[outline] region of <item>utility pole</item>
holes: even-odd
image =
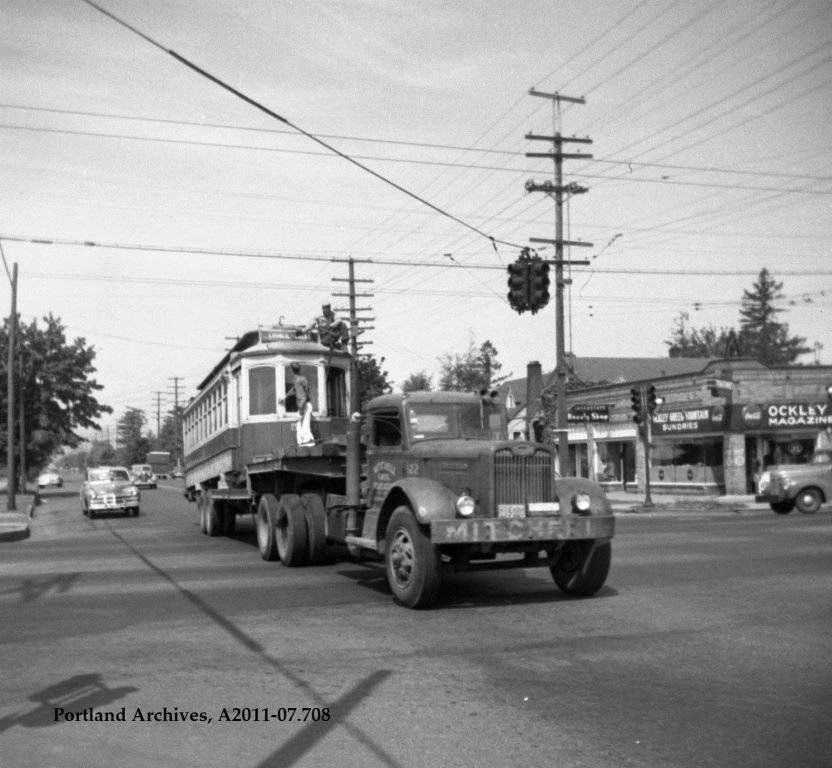
[[[16,341],[17,322],[16,311],[18,266],[16,261],[13,265],[11,281],[11,312],[9,328],[7,367],[7,466],[8,470],[7,493],[7,511],[16,511],[16,498],[17,488],[15,466],[15,397],[14,364],[14,349]]]
[[[25,400],[25,392],[23,370],[23,351],[21,347],[18,354],[18,367],[19,413],[19,443],[20,483],[19,492],[26,493],[26,475],[27,471],[26,452],[25,409],[24,398]]]
[[[356,293],[356,283],[373,283],[373,279],[356,279],[354,269],[354,259],[350,257],[348,263],[348,278],[331,278],[335,282],[348,282],[348,293],[332,293],[336,297],[347,297],[349,302],[347,310],[349,314],[350,342],[351,359],[349,373],[349,418],[347,438],[346,473],[348,480],[346,491],[346,504],[351,507],[357,507],[359,502],[359,487],[353,487],[352,478],[358,477],[360,468],[360,407],[359,388],[360,384],[357,363],[361,344],[358,340],[359,335],[372,327],[359,328],[359,322],[371,322],[374,318],[359,317],[358,312],[371,311],[370,308],[357,308],[357,298],[372,298],[372,293]],[[345,311],[343,307],[335,311]]]
[[[563,239],[563,213],[564,191],[570,195],[586,192],[586,189],[575,184],[563,185],[562,166],[563,159],[592,159],[592,154],[563,153],[563,144],[568,143],[592,144],[589,138],[563,137],[560,132],[560,106],[562,102],[585,104],[584,98],[563,96],[558,93],[549,94],[530,89],[529,95],[550,99],[552,103],[554,136],[527,134],[525,139],[550,141],[554,151],[546,153],[526,153],[526,157],[538,157],[551,158],[554,162],[554,183],[535,184],[532,180],[526,183],[527,191],[542,191],[553,196],[555,203],[555,239],[529,238],[530,242],[553,244],[555,248],[556,361],[556,372],[558,455],[560,473],[565,474],[569,463],[568,445],[568,411],[566,401],[565,320],[564,305],[564,264],[588,265],[589,261],[563,261],[563,246],[592,247],[592,243],[581,241],[567,241]]]
[[[183,381],[183,377],[169,377],[169,380],[173,382],[174,409],[173,413],[174,417],[174,426],[177,449],[177,461],[183,459],[181,427],[180,420],[181,416],[179,408],[179,400],[180,382]]]
[[[161,398],[164,392],[160,391],[154,391],[153,393],[156,397],[156,420],[157,424],[156,439],[158,444],[160,439],[161,429]]]

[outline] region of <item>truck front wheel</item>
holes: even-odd
[[[770,507],[775,513],[783,515],[788,514],[793,510],[794,506],[794,501],[788,500],[789,501],[774,502],[770,502]]]
[[[593,547],[594,540],[572,540],[565,543],[561,551],[560,560],[549,569],[557,586],[566,594],[586,597],[595,594],[604,584],[608,575],[611,561],[611,544],[607,542]]]
[[[394,511],[388,524],[386,536],[386,571],[388,581],[396,602],[406,607],[413,608],[424,607],[432,603],[437,594],[441,583],[440,556],[438,548],[434,546],[417,522],[409,508],[401,506]]]
[[[275,561],[278,557],[276,542],[276,530],[278,501],[274,495],[267,493],[260,498],[257,511],[257,534],[258,548],[262,558],[267,561]]]

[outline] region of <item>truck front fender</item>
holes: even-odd
[[[452,518],[456,516],[456,502],[459,497],[444,485],[434,480],[426,478],[405,478],[392,485],[382,505],[381,518],[385,525],[387,520],[395,508],[404,504],[412,509],[417,520],[421,524],[429,524],[431,520]]]
[[[563,511],[571,511],[574,496],[580,493],[589,495],[592,503],[588,514],[595,515],[612,515],[612,509],[609,501],[602,487],[597,483],[585,478],[577,477],[560,477],[555,480],[555,488]]]

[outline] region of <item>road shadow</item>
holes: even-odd
[[[54,589],[58,593],[67,593],[73,584],[80,576],[80,571],[37,578],[23,578],[16,583],[0,589],[0,596],[13,595],[18,595],[21,602],[31,602],[38,599],[44,594]]]
[[[38,728],[50,726],[63,721],[56,717],[56,709],[62,709],[67,712],[79,712],[89,708],[99,709],[139,690],[132,686],[109,688],[102,682],[100,673],[89,673],[74,676],[30,695],[27,699],[37,705],[29,709],[0,718],[0,734],[16,725],[27,728]]]

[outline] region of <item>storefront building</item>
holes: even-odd
[[[568,391],[570,464],[565,473],[589,477],[615,488],[643,489],[648,470],[652,491],[746,494],[755,493],[755,480],[763,470],[775,464],[808,462],[816,446],[832,442],[832,366],[807,366],[767,367],[754,360],[735,359],[710,361],[698,372],[623,381]],[[645,390],[652,385],[661,401],[651,418],[649,468],[645,458],[644,442],[645,426],[634,423],[630,390]]]

